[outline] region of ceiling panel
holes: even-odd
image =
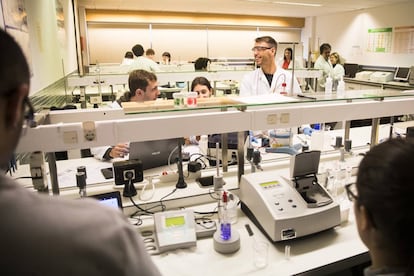
[[[276,16],[297,17],[318,16],[341,12],[352,11],[363,9],[395,4],[405,2],[409,2],[412,0],[349,0],[345,1],[341,0],[249,0],[153,0],[149,1],[137,0],[78,0],[78,5],[83,6],[87,9],[135,10],[159,11],[207,13],[242,14],[255,15]],[[308,6],[298,5],[298,3],[314,5],[322,5],[320,6]]]

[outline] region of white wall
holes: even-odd
[[[156,60],[161,60],[161,56],[164,51],[170,52],[172,56],[172,61],[193,61],[200,57],[219,58],[223,57],[232,58],[251,58],[252,54],[251,49],[257,36],[267,35],[271,35],[279,42],[300,42],[300,29],[276,29],[270,30],[267,28],[258,31],[256,27],[241,27],[223,28],[200,26],[183,26],[167,27],[160,25],[152,25],[151,30],[148,25],[119,27],[115,27],[88,25],[88,38],[91,64],[97,61],[101,63],[118,63],[122,61],[125,51],[130,50],[132,46],[138,43],[142,45],[146,49],[151,47],[155,50],[156,56]],[[282,54],[283,49],[279,49],[278,53]]]
[[[375,53],[367,51],[368,33],[368,29],[373,28],[398,27],[401,26],[414,26],[414,18],[413,14],[414,8],[414,3],[397,4],[355,12],[350,12],[316,17],[315,36],[315,43],[318,45],[325,42],[330,43],[334,51],[339,52],[346,60],[346,62],[368,65],[385,66],[410,66],[414,65],[414,54]]]
[[[70,0],[61,0],[64,10],[64,29],[58,29],[56,19],[55,0],[45,0],[29,1],[25,0],[29,30],[30,50],[33,75],[31,81],[31,94],[32,94],[52,84],[58,80],[64,77],[64,71],[66,75],[77,69],[75,37],[73,18],[73,11]],[[62,66],[63,61],[64,67]]]

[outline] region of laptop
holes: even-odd
[[[99,194],[88,196],[91,198],[93,198],[97,200],[101,203],[108,206],[121,209],[123,208],[122,204],[121,195],[119,191],[112,191],[114,192],[110,192]]]
[[[174,150],[178,145],[178,138],[174,138],[172,139],[156,140],[140,142],[131,142],[129,149],[129,159],[132,160],[137,159],[141,160],[143,166],[143,170],[154,168],[167,165],[170,158],[170,164],[175,163],[178,157],[178,153],[177,148],[174,152]]]

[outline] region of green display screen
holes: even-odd
[[[170,227],[181,226],[185,224],[185,220],[184,216],[178,216],[174,217],[169,217],[165,218],[165,223],[166,227]]]
[[[280,185],[279,181],[271,181],[267,182],[265,182],[258,184],[262,187],[265,188],[267,187]]]

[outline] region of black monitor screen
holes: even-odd
[[[344,64],[345,76],[347,77],[354,78],[357,72],[358,72],[359,66],[358,64],[350,63],[346,63]]]
[[[394,77],[395,80],[398,80],[407,81],[409,77],[410,73],[410,68],[404,67],[398,67],[396,70]]]
[[[231,133],[227,133],[227,137],[228,149],[237,149],[238,139],[238,134],[237,132],[233,132]],[[219,147],[221,148],[221,134],[213,134],[208,136],[208,148],[214,148],[216,147],[216,143],[219,143]],[[244,141],[247,136],[248,136],[248,132],[245,132],[244,135]]]

